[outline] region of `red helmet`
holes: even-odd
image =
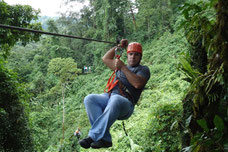
[[[133,42],[129,44],[127,48],[127,53],[133,52],[137,52],[141,54],[142,56],[142,48],[141,44],[136,42]]]

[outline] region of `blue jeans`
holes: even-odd
[[[118,94],[112,93],[110,97],[108,93],[104,93],[102,94],[91,94],[85,97],[84,102],[86,110],[91,126],[88,136],[92,138],[94,140],[92,141],[97,141],[101,139],[111,142],[111,136],[109,130],[112,124],[117,120],[123,120],[129,118],[132,114],[134,110],[134,106],[131,101],[130,101],[126,98]]]

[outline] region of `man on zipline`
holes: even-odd
[[[118,47],[125,49],[127,48],[127,57],[128,65],[125,65],[119,58],[115,59],[115,51],[116,47],[111,48],[102,58],[103,61],[111,70],[116,71],[116,76],[114,82],[110,82],[113,84],[108,84],[109,89],[107,93],[99,94],[91,94],[85,97],[84,102],[86,110],[91,126],[88,137],[83,139],[78,142],[84,148],[107,148],[112,146],[112,142],[111,135],[109,131],[112,124],[117,120],[122,120],[127,119],[133,114],[134,107],[138,100],[146,84],[150,77],[150,72],[148,67],[140,65],[140,63],[142,56],[142,47],[140,43],[134,42],[128,45],[128,41],[126,39],[122,39]]]

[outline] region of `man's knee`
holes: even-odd
[[[87,95],[84,99],[84,104],[87,105],[91,104],[93,101],[94,95],[92,94]]]
[[[126,98],[122,96],[118,95],[114,95],[116,96],[113,96],[113,98],[110,104],[112,106],[120,109],[131,106],[131,102]]]
[[[123,102],[121,96],[117,95],[114,95],[110,103],[111,106],[114,107],[118,107],[116,108],[120,107]]]

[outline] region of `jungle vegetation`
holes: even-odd
[[[122,121],[118,121],[110,128],[113,140],[113,147],[99,150],[80,148],[73,134],[76,128],[80,128],[82,133],[81,138],[86,137],[90,127],[83,103],[84,96],[91,93],[102,93],[111,72],[101,61],[102,56],[114,45],[96,42],[37,34],[1,28],[0,29],[0,151],[7,152],[29,152],[33,151],[44,152],[70,151],[75,152],[94,152],[98,151],[129,152],[228,152],[228,134],[227,130],[228,122],[228,40],[228,0],[124,0],[89,0],[90,3],[78,12],[67,12],[58,18],[52,18],[43,20],[38,11],[27,5],[9,5],[2,0],[0,4],[0,24],[4,24],[45,31],[115,42],[119,39],[125,38],[132,42],[137,41],[143,45],[143,55],[142,64],[150,67],[151,77],[147,84],[133,115],[129,119],[124,121],[126,132],[123,130]],[[76,0],[65,0],[67,5]],[[126,62],[126,51],[121,58]],[[83,67],[89,67],[90,71],[85,71]]]

